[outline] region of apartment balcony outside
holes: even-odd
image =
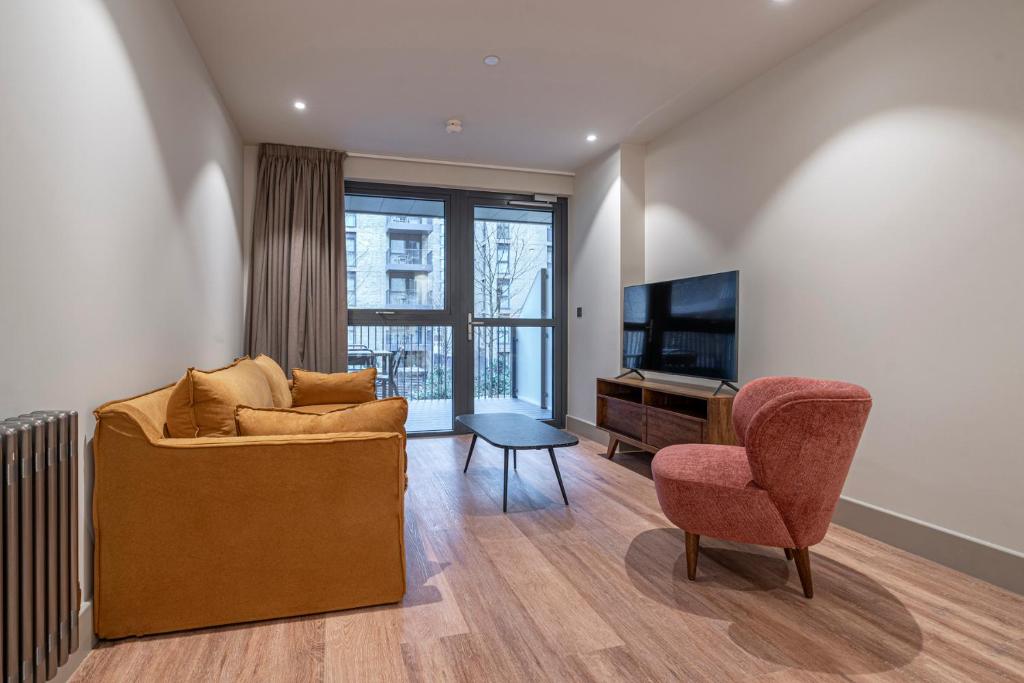
[[[454,339],[452,327],[443,325],[360,325],[348,327],[348,358],[350,372],[375,366],[379,373],[378,392],[381,397],[393,395],[403,396],[409,401],[409,413],[406,428],[409,433],[452,430],[453,426]],[[478,413],[515,412],[539,419],[550,419],[552,415],[550,404],[532,399],[527,375],[531,372],[539,379],[542,367],[528,358],[520,362],[512,328],[503,328],[500,332],[476,335],[474,343],[474,410]]]
[[[408,249],[404,251],[398,251],[388,250],[387,255],[387,269],[390,271],[397,271],[421,273],[429,273],[433,271],[433,251],[427,251],[420,249],[416,249],[410,250]]]
[[[410,234],[423,235],[431,233],[434,229],[434,225],[431,219],[422,219],[418,217],[410,216],[396,216],[392,215],[387,217],[385,225],[388,232],[398,232]]]
[[[408,309],[429,309],[432,307],[426,296],[422,295],[415,291],[405,290],[389,290],[387,293],[387,300],[388,306],[397,307],[402,307]]]

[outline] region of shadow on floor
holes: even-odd
[[[635,451],[625,451],[619,450],[611,461],[614,463],[639,474],[649,479],[653,479],[651,463],[655,454],[639,450]]]
[[[624,560],[630,580],[646,597],[700,617],[731,622],[728,632],[730,640],[752,656],[788,667],[814,672],[848,675],[878,673],[897,669],[911,662],[922,649],[923,639],[919,625],[901,601],[878,582],[849,567],[812,552],[815,587],[815,599],[807,601],[800,592],[799,583],[780,550],[708,541],[702,547],[696,582],[687,581],[682,530],[666,528],[642,532],[633,539]]]

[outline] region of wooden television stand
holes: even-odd
[[[732,425],[733,394],[715,394],[714,389],[700,386],[627,378],[597,378],[597,427],[607,432],[610,436],[607,455],[612,458],[621,442],[649,452],[654,452],[669,445],[695,443],[734,445],[736,440]]]

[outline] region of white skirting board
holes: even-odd
[[[935,562],[1017,593],[1024,594],[1024,555],[1007,548],[998,546],[854,499],[842,497],[837,506],[833,519],[835,523]]]

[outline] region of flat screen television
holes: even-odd
[[[737,324],[738,318],[738,271],[721,273],[634,286],[624,288],[623,319],[623,367],[630,370],[645,370],[733,382],[738,380]]]

